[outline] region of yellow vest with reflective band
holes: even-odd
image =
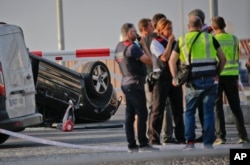
[[[239,75],[239,55],[238,51],[239,47],[239,42],[236,36],[226,33],[219,33],[221,34],[216,34],[215,37],[218,41],[219,42],[222,49],[225,55],[227,61],[220,75],[224,76],[235,75]]]
[[[192,77],[209,76],[213,76],[217,75],[217,58],[216,54],[217,52],[215,48],[214,47],[213,40],[213,36],[210,34],[206,32],[202,32],[195,42],[192,47],[191,54],[192,75]],[[197,31],[192,31],[194,32],[189,32],[183,36],[179,38],[180,58],[183,64],[184,63],[189,64],[188,59],[188,54],[192,43],[198,33]]]

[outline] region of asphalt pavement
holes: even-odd
[[[183,151],[185,144],[172,144],[157,146],[153,146],[160,149],[159,151],[130,153],[127,152],[127,145],[124,126],[125,110],[125,106],[121,105],[116,114],[108,121],[100,123],[82,124],[75,125],[75,130],[72,132],[63,132],[54,128],[28,128],[19,134],[28,135],[32,137],[42,138],[37,140],[39,144],[37,142],[33,142],[26,138],[25,139],[12,137],[5,143],[0,146],[0,165],[4,164],[13,165],[24,165],[31,164],[42,165],[46,164],[53,165],[117,165],[172,165],[181,164],[186,165],[190,164],[195,165],[206,164],[225,165],[230,164],[230,149],[250,150],[250,144],[237,144],[238,137],[236,128],[234,124],[226,124],[227,136],[226,144],[214,146],[214,149],[204,149],[202,143],[195,143],[195,149],[190,151]],[[44,145],[44,139],[53,140],[59,142],[67,143],[67,146],[58,146],[63,144],[61,143],[56,144],[51,142],[52,145]],[[196,132],[197,138],[201,133],[201,128],[199,122],[196,122],[197,127]],[[250,124],[246,124],[247,131],[250,132]],[[244,162],[240,161],[239,163],[244,165]]]
[[[149,158],[145,160],[145,155],[142,156],[143,159],[141,161],[137,160],[140,159],[140,154],[134,154],[136,159],[136,163],[134,159],[130,162],[128,162],[129,158],[125,158],[126,161],[119,160],[119,164],[176,164],[217,164],[215,165],[222,164],[230,164],[230,150],[233,149],[245,150],[246,148],[249,153],[250,158],[250,143],[242,144],[238,144],[238,133],[236,127],[234,123],[226,123],[226,128],[227,134],[226,138],[227,140],[225,144],[219,145],[214,145],[214,149],[204,149],[202,143],[195,143],[195,149],[191,151],[182,151],[185,145],[175,144],[171,144],[159,146],[153,146],[161,149],[159,153],[158,151],[155,158],[152,154],[146,158]],[[108,122],[111,126],[113,122],[118,121],[123,122],[124,115],[125,109],[125,105],[121,105],[117,113],[109,122]],[[199,137],[201,134],[201,127],[199,121],[195,124],[197,125],[196,132],[196,137]],[[245,126],[249,135],[250,135],[250,124],[246,122]],[[117,157],[114,157],[114,161],[110,160],[109,161],[117,162]],[[158,161],[157,157],[162,157]],[[163,157],[159,156],[162,155]],[[101,163],[105,164],[104,162]],[[240,163],[244,164],[243,162]]]

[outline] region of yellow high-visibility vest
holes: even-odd
[[[220,75],[223,76],[235,75],[239,75],[239,55],[238,51],[239,47],[239,42],[236,36],[226,33],[219,33],[221,34],[216,34],[215,37],[218,41],[219,42],[224,53],[227,61]]]
[[[206,32],[202,32],[195,42],[192,47],[191,54],[192,73],[198,75],[204,76],[206,75],[215,76],[217,73],[217,60],[216,49],[214,48],[213,41],[213,36],[210,34]],[[186,34],[186,35],[179,38],[180,58],[180,60],[184,63],[188,64],[188,54],[192,43],[198,33],[197,31],[193,31],[195,32],[190,32]]]

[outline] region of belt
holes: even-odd
[[[197,77],[192,77],[193,80],[202,80],[207,79],[214,78],[214,76],[199,76]]]

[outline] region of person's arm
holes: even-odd
[[[140,61],[148,65],[152,65],[152,60],[151,55],[148,49],[144,40],[145,39],[141,39],[140,42],[140,43],[142,47],[142,49],[144,53],[139,59],[140,59]]]
[[[174,50],[173,50],[170,57],[168,62],[171,74],[173,78],[172,80],[172,84],[175,86],[179,85],[178,84],[177,73],[177,66],[176,64],[179,58],[179,54]]]
[[[172,44],[174,43],[175,39],[174,35],[173,34],[168,38],[168,42],[165,50],[161,56],[160,57],[161,61],[165,62],[168,61],[168,60],[170,57],[172,49]]]
[[[160,59],[165,50],[164,46],[158,41],[154,39],[154,41],[153,39],[150,46],[150,50],[152,54],[153,57],[154,55],[157,59],[161,60]]]
[[[217,67],[218,77],[224,68],[224,66],[226,62],[226,58],[224,53],[220,46],[219,42],[217,41],[215,37],[211,37],[213,38],[213,43],[214,47],[217,51],[217,56],[219,61]]]
[[[217,66],[218,75],[220,75],[220,73],[221,73],[223,69],[225,64],[226,64],[226,58],[224,54],[224,53],[220,47],[218,48],[217,49],[217,56],[219,60],[218,67]]]

